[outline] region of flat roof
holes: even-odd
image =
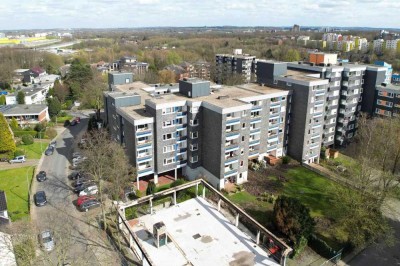
[[[386,84],[386,86],[379,85],[378,84],[377,89],[382,90],[387,90],[400,91],[400,85],[388,84]]]
[[[138,120],[148,118],[152,118],[153,116],[148,113],[145,108],[141,105],[132,105],[134,106],[122,107],[118,107],[118,109],[123,111],[125,113],[131,117],[135,120]]]
[[[255,265],[280,265],[276,261],[269,257],[269,253],[255,244],[251,237],[232,224],[227,218],[205,199],[198,197],[165,209],[158,210],[152,214],[146,215],[129,221],[132,230],[138,237],[143,247],[148,254],[154,265]],[[161,221],[165,224],[167,233],[172,242],[158,248],[154,245],[153,230],[153,225]]]
[[[22,115],[38,115],[48,108],[47,105],[31,104],[33,105],[9,105],[1,106],[0,108],[0,112],[4,114],[5,116]]]

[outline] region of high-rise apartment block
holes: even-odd
[[[226,83],[227,79],[235,74],[242,75],[244,83],[248,83],[252,81],[252,77],[255,72],[255,63],[256,57],[248,54],[243,54],[241,49],[234,49],[233,54],[216,54],[216,78],[215,82],[221,84]]]
[[[253,84],[232,87],[212,88],[209,81],[194,79],[183,79],[178,86],[151,87],[141,82],[112,86],[112,91],[105,93],[106,122],[113,138],[125,146],[131,162],[137,169],[138,178],[148,175],[153,175],[156,182],[159,174],[172,171],[176,177],[179,172],[191,179],[202,176],[217,188],[223,188],[225,182],[242,183],[247,180],[248,159],[260,159],[266,156],[280,157],[286,154],[287,108],[290,92]]]

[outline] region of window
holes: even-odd
[[[168,133],[163,135],[163,140],[165,141],[166,140],[173,139],[174,138],[172,133]]]
[[[164,121],[163,124],[163,128],[173,126],[173,121]]]
[[[274,79],[273,82],[273,84],[276,84],[274,85],[278,84],[278,80]]]
[[[190,120],[190,125],[195,126],[199,125],[198,124],[198,119],[193,119],[195,120]]]
[[[244,153],[244,149],[242,147],[240,154],[243,155]]]
[[[246,141],[245,140],[245,137],[243,135],[242,137],[242,142]]]
[[[242,126],[243,129],[246,128],[246,123],[243,123]]]
[[[289,87],[291,87],[293,85],[289,82],[288,82],[285,84]]]
[[[139,125],[135,128],[137,128],[137,131],[146,130],[148,129],[148,125],[146,124],[142,125]]]
[[[198,131],[193,131],[195,132],[191,132],[190,137],[191,135],[191,139],[197,139],[198,137]]]
[[[244,162],[242,161],[240,161],[240,167],[243,167],[244,166]]]
[[[246,110],[242,111],[242,116],[245,117],[246,115],[246,111],[244,111]]]
[[[164,146],[163,149],[163,153],[166,153],[175,151],[175,145],[166,145],[168,146]]]
[[[191,163],[195,163],[198,162],[198,156],[196,155],[197,156],[192,156],[190,159]]]
[[[166,108],[162,110],[163,115],[164,114],[168,114],[173,113],[173,108],[171,107],[167,108]]]
[[[168,158],[164,159],[164,165],[167,165],[175,163],[175,157],[170,157],[172,158]]]
[[[128,78],[126,78],[125,81],[126,84],[130,83],[130,79]]]
[[[197,151],[198,149],[198,144],[196,143],[190,145],[190,150],[193,151]]]

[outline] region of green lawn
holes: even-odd
[[[36,140],[33,144],[27,145],[20,144],[17,148],[25,151],[25,155],[26,155],[28,159],[40,159],[40,158],[42,154],[46,149],[48,145],[49,141],[50,140],[41,140],[41,142],[37,141]]]
[[[57,117],[57,123],[63,123],[67,120],[70,120],[70,122],[73,118],[73,116],[69,115],[65,116],[61,116]]]
[[[284,183],[283,189],[282,193],[288,196],[293,197],[298,199],[305,205],[310,208],[311,216],[315,217],[328,215],[327,211],[330,209],[330,189],[337,184],[303,167],[297,167],[289,170],[286,174],[287,182]]]
[[[6,170],[0,170],[0,190],[4,190],[6,192],[8,211],[12,221],[18,220],[29,216],[28,193],[28,184],[30,187],[31,180],[33,175],[34,167],[24,167],[20,168]]]

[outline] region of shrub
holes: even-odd
[[[290,163],[291,159],[289,156],[283,156],[282,159],[282,164],[286,164],[285,165]]]
[[[70,125],[70,120],[65,120],[64,125],[64,127],[66,127]]]
[[[39,123],[35,125],[34,130],[38,132],[43,132],[41,131],[45,130],[46,126],[45,123]]]
[[[54,139],[57,135],[57,131],[56,130],[52,128],[48,128],[45,133],[46,137],[50,139]]]
[[[58,115],[60,117],[64,117],[69,115],[65,112],[65,111],[61,111]]]
[[[308,242],[307,238],[306,238],[302,236],[297,242],[294,246],[294,250],[291,255],[294,258],[298,256],[298,255],[302,253],[306,246],[307,246]]]
[[[28,134],[26,134],[22,136],[22,143],[25,145],[29,145],[34,143],[34,139],[33,139],[32,135]]]
[[[36,137],[37,136],[37,132],[35,131],[14,131],[13,134],[14,132],[14,137],[23,137],[21,136],[26,135],[28,134],[32,136],[32,137]]]
[[[274,223],[279,231],[286,235],[291,241],[296,244],[303,237],[307,238],[313,233],[314,229],[314,221],[311,217],[308,208],[301,203],[298,199],[280,195],[275,202],[273,212],[273,219]]]
[[[156,191],[156,184],[152,181],[151,180],[148,184],[148,186],[146,190],[146,195],[150,195],[155,193]]]
[[[14,157],[21,156],[21,155],[25,155],[25,151],[21,149],[17,149],[14,153]]]
[[[177,180],[172,183],[171,183],[170,187],[173,188],[171,187],[176,187],[181,185],[185,183],[185,180],[183,179],[177,179]]]
[[[312,234],[309,241],[309,246],[317,253],[322,256],[326,258],[331,258],[337,254],[337,252],[332,248],[323,240]]]

